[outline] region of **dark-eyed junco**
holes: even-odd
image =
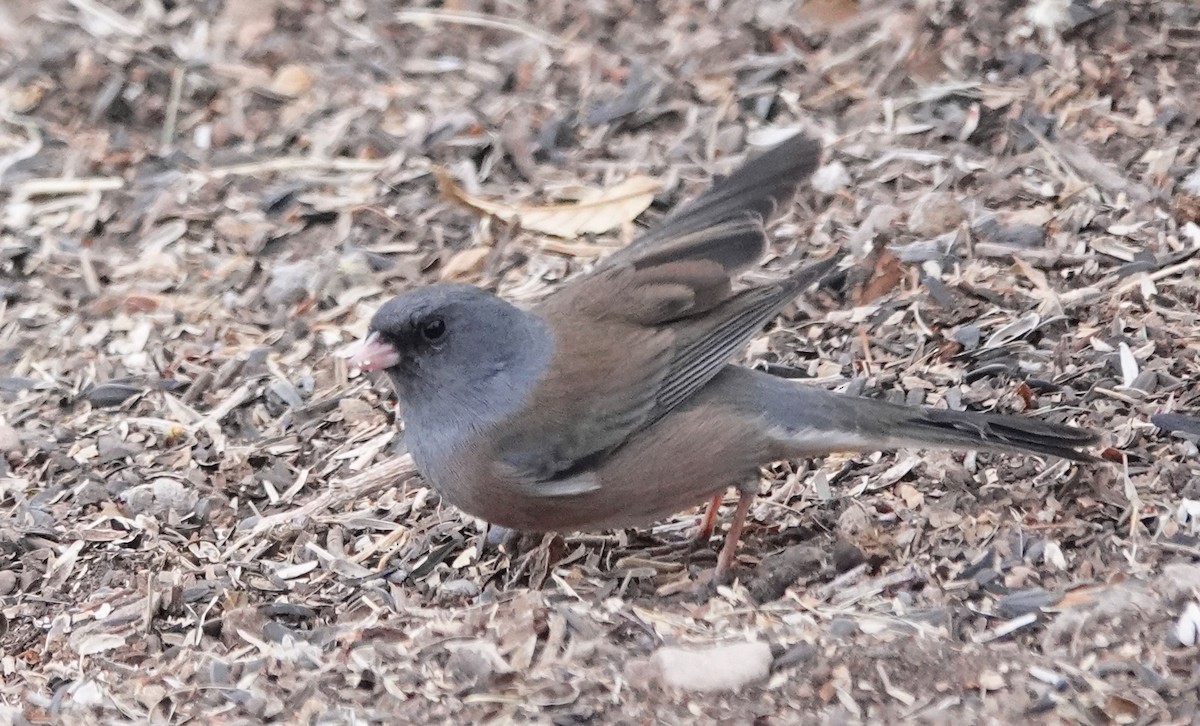
[[[786,304],[836,266],[832,258],[797,269],[781,281],[734,290],[733,278],[762,258],[768,248],[762,225],[819,163],[820,144],[797,135],[751,160],[585,276],[567,284],[526,311],[471,285],[438,284],[404,293],[383,305],[371,319],[368,337],[346,354],[362,371],[385,370],[396,388],[410,452],[427,482],[452,504],[489,522],[524,532],[595,530],[645,524],[709,500],[701,537],[708,537],[724,490],[736,485],[741,495],[717,565],[717,578],[730,571],[747,510],[758,487],[758,467],[774,461],[819,456],[833,452],[922,447],[1028,452],[1084,461],[1092,458],[1077,450],[1096,440],[1087,430],[1022,417],[903,406],[826,391],[728,363]]]

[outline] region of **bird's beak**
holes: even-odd
[[[367,337],[347,346],[340,351],[339,355],[347,359],[351,365],[358,368],[363,372],[368,372],[387,369],[399,364],[401,360],[400,354],[394,345],[383,340],[377,332],[370,332]]]

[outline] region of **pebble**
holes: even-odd
[[[1195,601],[1189,602],[1177,622],[1173,633],[1175,641],[1186,647],[1193,647],[1200,639],[1200,606]]]
[[[450,653],[445,665],[446,671],[454,681],[465,687],[489,686],[495,677],[513,672],[513,668],[503,658],[495,644],[481,640],[473,640],[460,643],[448,644],[447,649]]]
[[[838,534],[846,540],[852,540],[866,532],[871,528],[871,521],[867,514],[859,507],[849,507],[838,517],[837,528]]]
[[[852,180],[846,167],[839,160],[820,167],[813,174],[810,182],[813,189],[821,193],[831,195],[850,185]]]
[[[979,219],[972,226],[974,232],[979,236],[997,244],[1027,249],[1044,246],[1047,238],[1046,227],[1049,219],[1043,210],[1034,209],[1017,212],[990,214]]]
[[[293,304],[300,301],[308,293],[311,280],[319,273],[319,265],[313,260],[302,260],[297,262],[275,266],[270,271],[270,280],[264,291],[264,298],[273,306]]]
[[[338,409],[346,422],[353,423],[372,418],[378,414],[378,411],[368,403],[360,399],[354,398],[343,398],[338,403]]]
[[[794,545],[775,555],[767,556],[756,570],[754,577],[747,584],[747,588],[753,600],[759,603],[768,602],[779,599],[799,578],[810,576],[820,571],[825,553],[819,548],[806,545]]]
[[[21,451],[23,446],[19,433],[13,428],[2,418],[0,418],[0,454],[8,454]]]
[[[817,647],[808,642],[800,641],[783,652],[775,661],[773,665],[776,670],[793,666],[805,664],[817,657],[818,653]]]
[[[983,689],[989,691],[997,691],[1002,689],[1007,685],[1004,679],[999,673],[990,670],[986,670],[979,674],[978,680],[979,686]]]
[[[858,632],[858,625],[855,621],[848,618],[835,618],[830,621],[828,631],[831,637],[840,639],[850,637]]]
[[[17,577],[15,573],[10,570],[0,570],[0,596],[7,596],[16,590],[17,584]]]
[[[439,589],[439,594],[453,598],[469,598],[477,596],[480,591],[478,584],[471,580],[459,578],[444,582]]]
[[[909,231],[922,237],[932,238],[955,229],[967,218],[961,205],[951,192],[930,192],[917,201],[909,214],[907,224]]]
[[[746,642],[698,648],[662,647],[651,656],[651,664],[664,685],[684,690],[706,692],[733,691],[753,683],[765,680],[769,675],[773,657],[770,646],[764,642]]]
[[[1162,574],[1158,579],[1157,587],[1162,590],[1167,597],[1174,599],[1182,599],[1191,595],[1193,591],[1200,592],[1200,565],[1180,562],[1163,565]]]
[[[75,503],[80,506],[87,506],[99,503],[105,501],[109,498],[108,492],[103,482],[93,479],[89,479],[80,486],[74,493]]]
[[[1182,190],[1190,194],[1196,195],[1200,195],[1200,168],[1197,168],[1185,177],[1180,186]]]
[[[862,550],[853,543],[839,538],[835,543],[832,553],[832,558],[835,571],[840,574],[850,570],[866,561],[866,557]]]
[[[198,494],[177,480],[164,477],[149,483],[130,488],[123,493],[126,506],[131,514],[147,513],[156,516],[160,516],[172,510],[180,514],[188,514],[198,501]]]

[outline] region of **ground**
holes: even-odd
[[[915,2],[485,2],[78,0],[11,1],[0,7],[0,631],[0,723],[752,722],[757,723],[1193,723],[1198,698],[1200,466],[1200,327],[1200,8],[1187,0]],[[824,141],[824,166],[772,231],[772,269],[840,247],[854,263],[803,298],[753,344],[742,361],[819,385],[928,405],[1028,413],[1098,430],[1100,465],[942,451],[840,456],[765,469],[733,584],[703,596],[720,537],[696,556],[650,551],[689,536],[695,511],[647,530],[547,536],[524,554],[482,547],[483,525],[439,501],[400,454],[393,395],[385,379],[350,372],[335,351],[362,334],[373,310],[391,294],[436,279],[461,279],[530,301],[588,266],[745,156],[799,129]],[[533,207],[589,198],[599,222],[576,236],[574,211]]]

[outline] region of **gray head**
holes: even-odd
[[[507,400],[521,384],[536,378],[543,369],[553,342],[542,321],[488,292],[469,285],[437,284],[399,295],[383,305],[371,319],[368,337],[346,356],[363,371],[385,370],[391,378],[408,418],[411,409],[432,406],[436,408],[452,407],[483,416],[482,407],[510,408]]]

